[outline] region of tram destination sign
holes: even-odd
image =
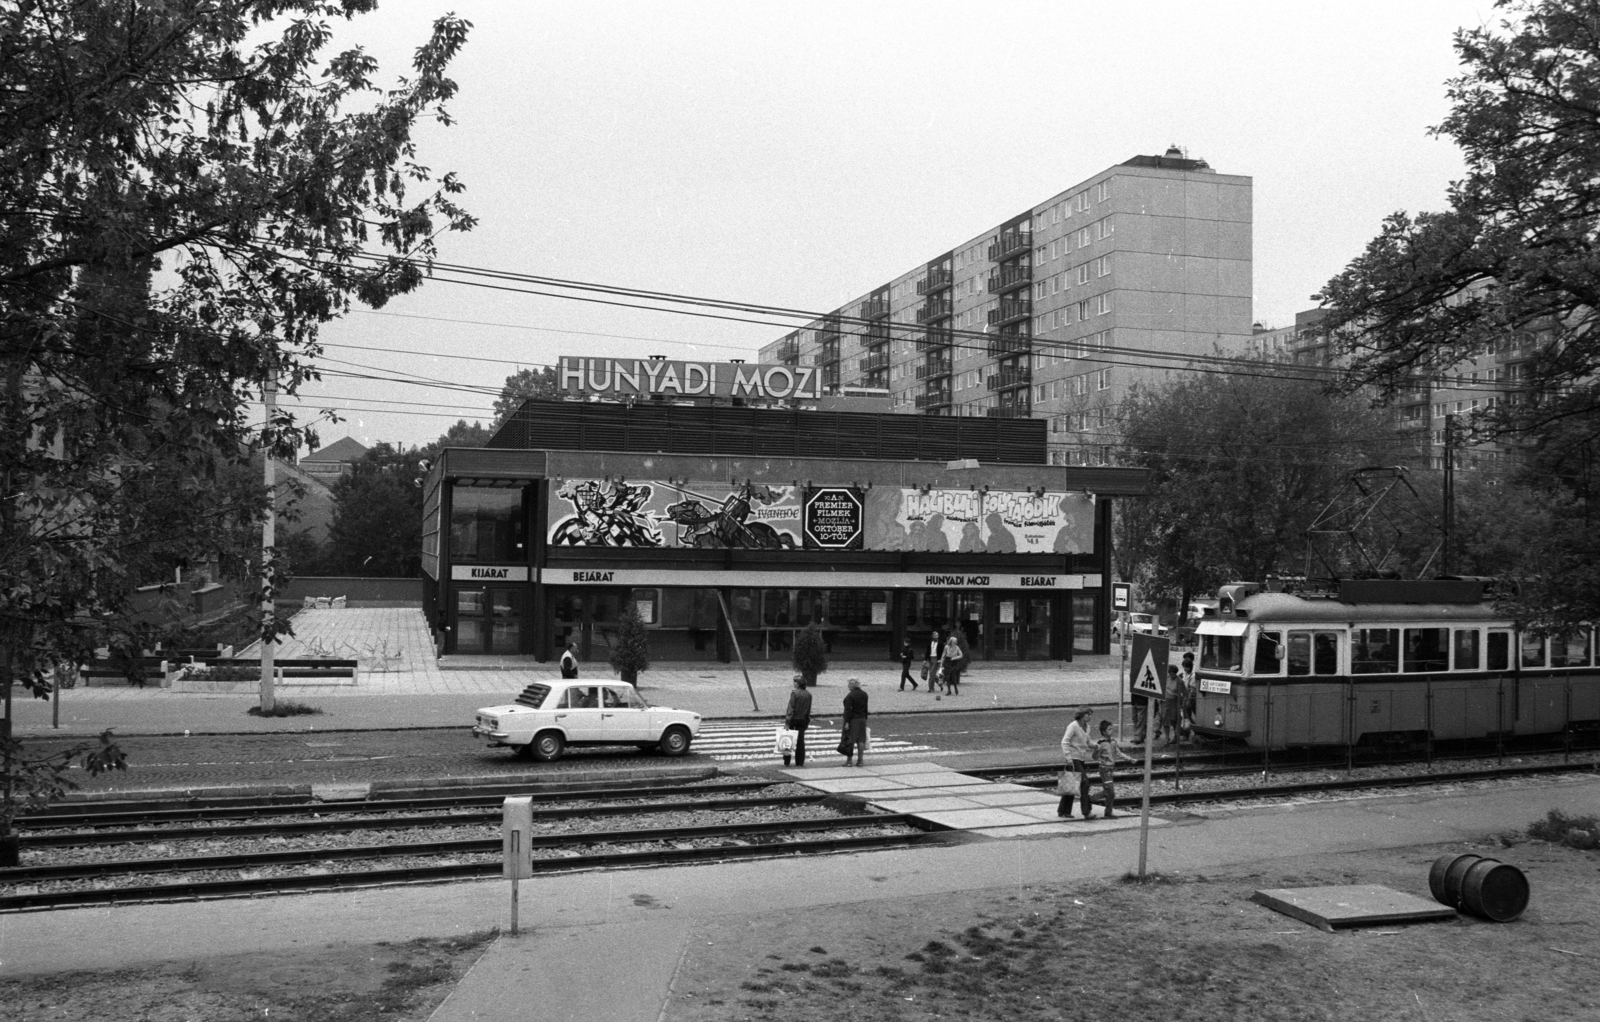
[[[825,487],[809,489],[804,502],[803,534],[805,549],[836,550],[858,550],[863,547],[864,529],[864,502],[860,494],[850,487]]]
[[[622,359],[574,356],[560,356],[557,374],[558,388],[566,394],[616,399],[640,397],[733,397],[767,399],[820,399],[823,395],[822,378],[819,366],[650,359]]]

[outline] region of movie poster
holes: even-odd
[[[1093,551],[1095,511],[1093,496],[1081,493],[1018,491],[989,491],[945,489],[890,488],[868,491],[868,517],[866,543],[867,549],[929,552],[1053,554],[1088,553]]]
[[[801,498],[795,487],[703,482],[672,483],[657,481],[587,480],[573,480],[551,487],[548,542],[553,546],[737,548],[750,549],[798,549],[801,545]]]

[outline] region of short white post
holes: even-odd
[[[502,828],[503,850],[503,875],[512,881],[511,896],[511,935],[517,935],[519,931],[519,891],[518,880],[532,877],[531,856],[527,850],[525,838],[532,831],[532,796],[509,796],[504,799]]]

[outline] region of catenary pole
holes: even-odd
[[[262,534],[261,579],[261,643],[260,708],[262,713],[272,713],[275,703],[274,680],[274,653],[275,603],[271,572],[275,542],[275,468],[270,445],[263,443],[264,481],[269,500],[263,522]],[[263,399],[267,428],[271,429],[275,413],[277,382],[275,366],[263,384]]]

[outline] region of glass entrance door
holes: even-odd
[[[502,654],[511,655],[520,653],[523,627],[523,593],[520,589],[485,587],[456,589],[455,652],[461,654]]]
[[[1047,660],[1053,658],[1051,607],[1053,601],[1048,597],[1032,597],[1019,602],[1019,616],[1022,622],[1021,657],[1032,660]]]

